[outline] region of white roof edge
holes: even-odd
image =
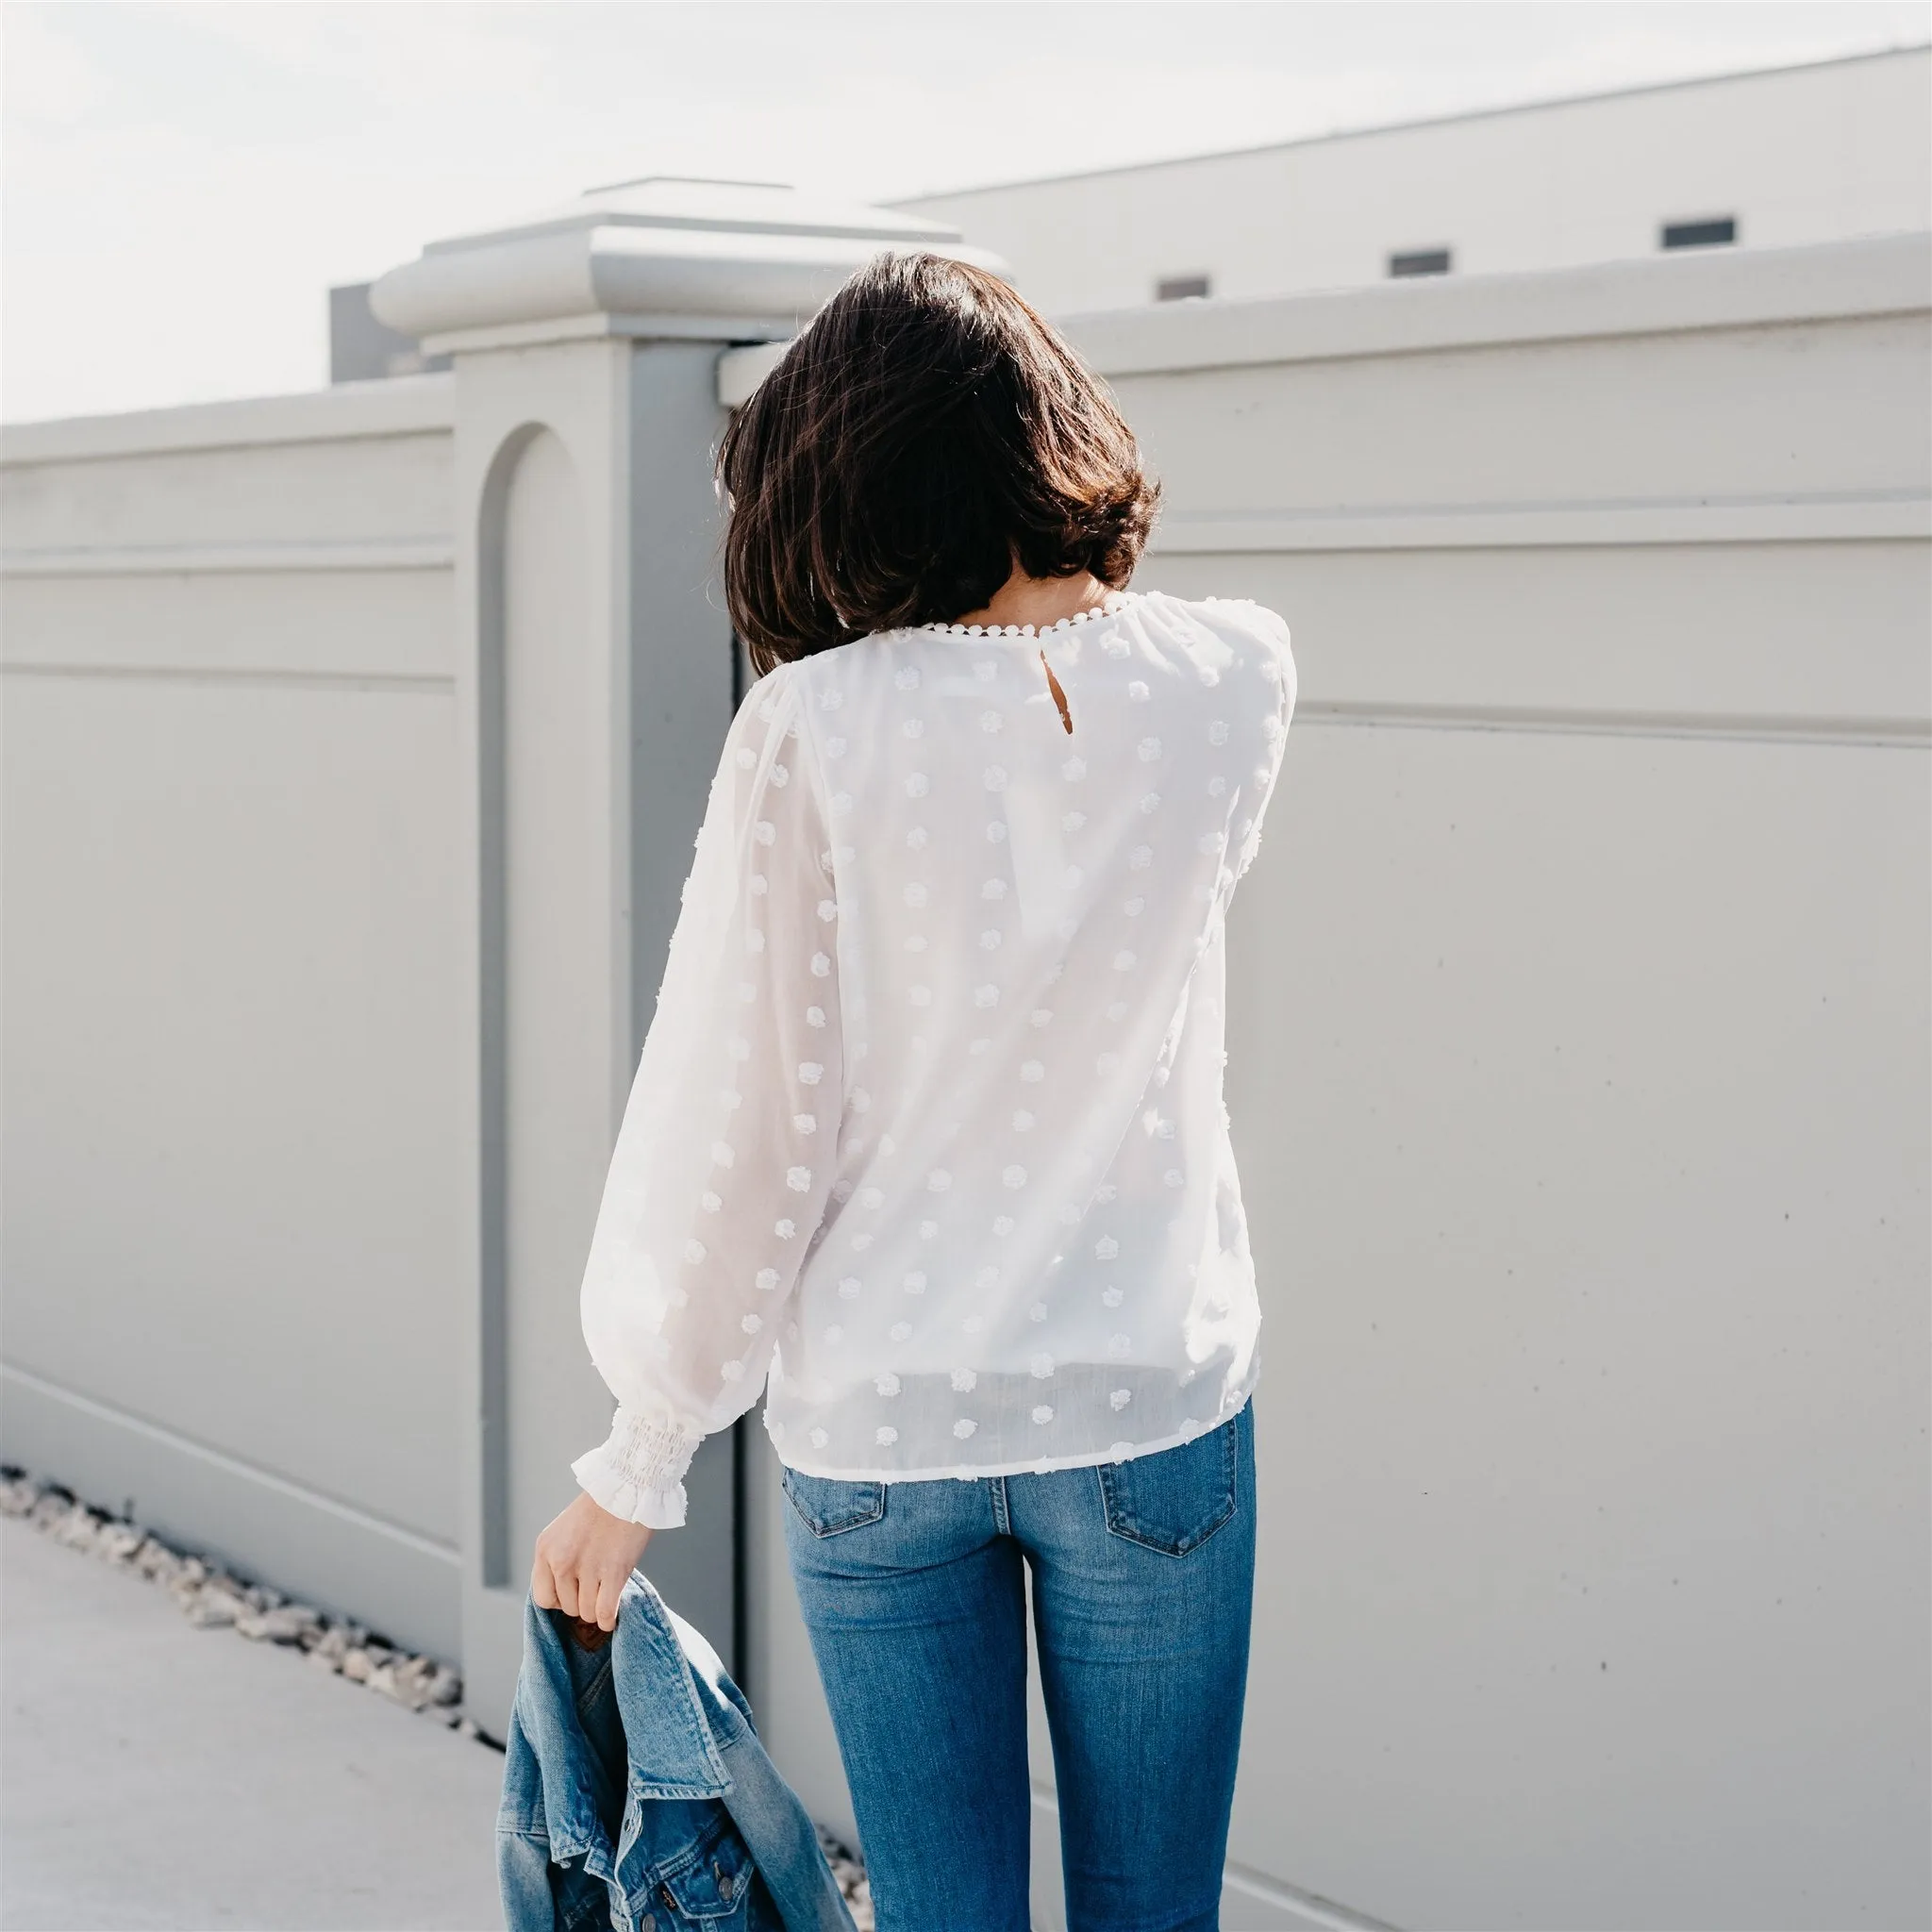
[[[1521,114],[1552,111],[1658,93],[1742,83],[1860,63],[1932,54],[1932,42],[1920,42],[1771,67],[1737,70],[1649,82],[1583,93],[1552,96],[1407,120],[1341,128],[1274,142],[1064,173],[933,190],[879,203],[882,208],[917,213],[931,204],[950,203],[978,196],[1244,158]]]
[[[0,465],[10,466],[267,444],[389,437],[450,431],[455,422],[454,375],[444,371],[416,375],[346,383],[310,391],[192,404],[118,413],[0,425]]]
[[[1912,232],[1785,249],[1745,249],[1618,261],[1574,269],[1406,280],[1259,299],[1191,301],[1052,318],[1098,374],[1119,375],[1213,367],[1363,358],[1555,340],[1641,335],[1932,310],[1932,232]]]

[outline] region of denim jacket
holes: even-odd
[[[853,1922],[806,1812],[758,1741],[748,1705],[702,1635],[671,1612],[642,1576],[634,1574],[623,1592],[615,1635],[587,1649],[573,1619],[525,1604],[524,1653],[509,1732],[498,1828],[498,1870],[507,1927],[517,1932],[853,1932]]]

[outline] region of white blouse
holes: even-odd
[[[650,1028],[609,1169],[581,1292],[584,1333],[618,1405],[609,1439],[573,1465],[583,1489],[613,1514],[661,1528],[684,1521],[683,1475],[697,1443],[766,1396],[765,1425],[785,1463],[813,1475],[900,1480],[1043,1471],[1124,1459],[1189,1440],[1238,1411],[1255,1381],[1259,1311],[1223,1096],[1225,908],[1257,848],[1296,691],[1286,625],[1254,604],[1117,592],[1104,610],[1040,630],[935,625],[875,634],[776,669],[750,690],[727,735]]]

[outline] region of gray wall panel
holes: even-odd
[[[1932,762],[1922,750],[1298,725],[1265,849],[1233,915],[1230,1097],[1267,1310],[1257,1422],[1265,1554],[1234,1857],[1402,1924],[1795,1926],[1912,1922],[1922,1904],[1926,1666],[1925,1296]]]
[[[457,1540],[452,1135],[451,708],[446,693],[260,681],[8,676],[4,722],[7,782],[4,1044],[7,1359],[66,1387],[446,1543]]]

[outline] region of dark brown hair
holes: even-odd
[[[724,541],[724,585],[730,614],[758,673],[877,630],[958,617],[985,606],[1015,568],[1041,579],[1089,573],[1118,589],[1131,576],[1154,520],[1159,489],[1143,475],[1134,439],[1105,388],[1060,338],[1013,290],[988,271],[927,253],[883,254],[851,277],[813,318],[726,428],[717,466],[730,511]]]

